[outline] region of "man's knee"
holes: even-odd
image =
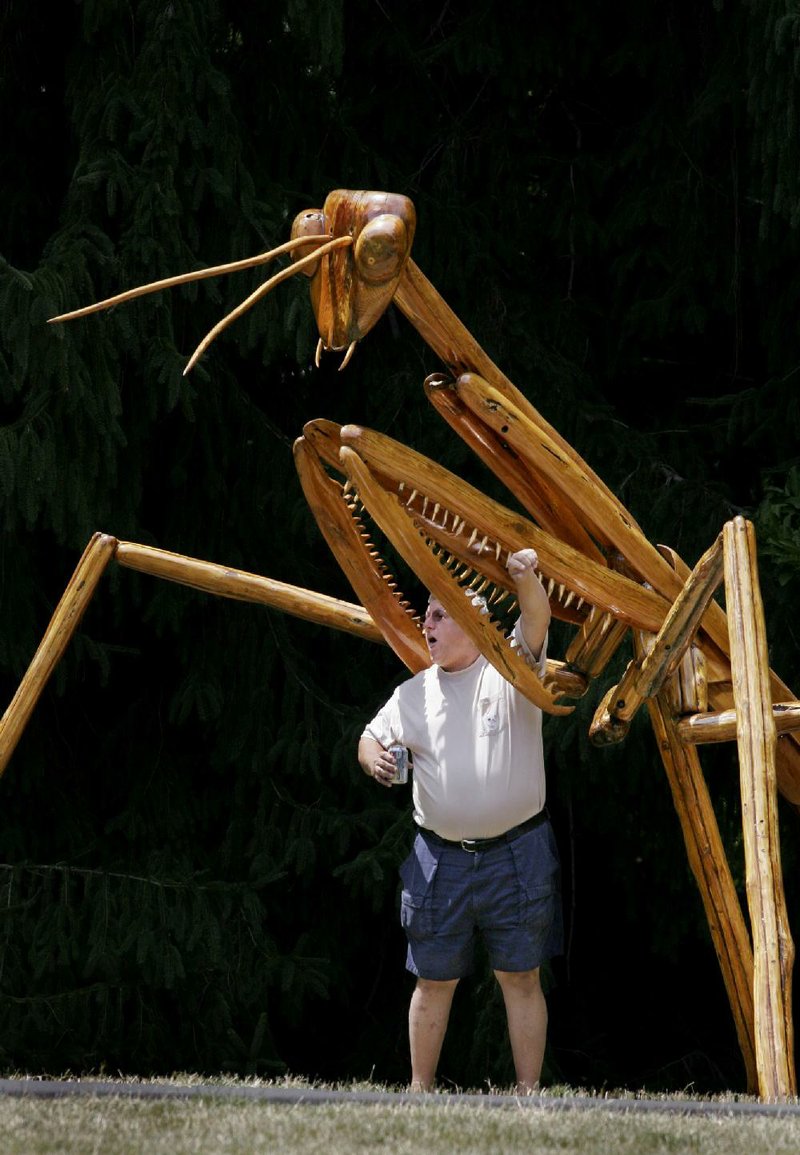
[[[438,980],[426,979],[418,976],[416,982],[416,989],[422,996],[433,998],[442,998],[451,997],[458,983],[459,979],[447,980]]]
[[[494,971],[495,976],[502,989],[506,991],[523,994],[534,994],[541,988],[539,967],[535,969],[517,972],[497,970]]]

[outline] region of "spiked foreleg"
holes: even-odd
[[[499,626],[470,605],[464,595],[472,592],[455,585],[448,577],[444,567],[425,545],[423,533],[406,514],[394,496],[389,495],[372,476],[367,465],[355,451],[344,445],[339,453],[342,466],[357,486],[362,500],[372,516],[409,566],[455,621],[469,636],[477,648],[498,671],[522,693],[547,713],[558,714],[570,713],[574,707],[556,704],[555,700],[563,691],[556,685],[545,686],[520,653],[513,649]]]
[[[725,580],[731,636],[731,652],[741,784],[747,893],[753,934],[756,1054],[761,1097],[770,1101],[796,1095],[791,985],[794,951],[784,896],[778,831],[775,752],[776,734],[772,710],[765,624],[757,574],[755,536],[752,524],[739,517],[724,526]]]
[[[426,668],[431,662],[419,622],[408,604],[390,586],[388,573],[382,572],[381,563],[364,532],[360,532],[345,504],[342,486],[325,474],[319,454],[309,439],[313,437],[317,446],[327,437],[332,443],[329,453],[339,455],[338,426],[320,420],[305,426],[307,437],[297,439],[294,445],[294,458],[301,484],[310,508],[322,533],[357,595],[380,628],[385,639],[400,659],[414,673]]]
[[[659,629],[669,609],[669,603],[657,594],[604,565],[600,565],[541,530],[526,518],[518,516],[426,457],[375,431],[357,425],[345,425],[340,432],[342,443],[355,449],[378,483],[400,498],[398,479],[405,478],[451,510],[462,510],[478,534],[502,543],[510,551],[530,546],[537,550],[542,574],[580,599],[604,610],[633,626],[654,632]],[[412,503],[416,489],[402,495],[405,511],[423,526],[426,534],[454,556],[476,559],[473,544],[453,529],[444,529]],[[481,552],[479,565],[488,578],[499,578],[502,569]],[[551,600],[553,616],[562,616],[559,606]],[[579,621],[587,614],[584,608]]]
[[[416,672],[430,665],[431,660],[421,628],[421,620],[401,593],[396,577],[388,572],[378,551],[373,546],[366,528],[359,522],[358,505],[344,487],[327,475],[323,467],[323,459],[330,465],[339,466],[340,427],[332,422],[317,418],[304,427],[305,436],[296,441],[294,447],[295,461],[304,492],[319,527],[345,574],[388,644],[411,671]],[[570,697],[580,697],[587,689],[587,679],[578,668],[570,668],[564,662],[548,659],[543,683]]]
[[[543,529],[601,565],[607,564],[602,552],[573,512],[570,504],[540,475],[533,476],[502,435],[487,425],[465,405],[452,381],[441,374],[432,374],[425,381],[426,396],[440,415],[504,484]]]
[[[117,546],[117,539],[97,532],[89,542],[56,609],[33,659],[0,723],[0,774],[3,773],[48,680],[70,641]]]

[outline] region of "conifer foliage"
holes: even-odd
[[[294,215],[337,187],[386,188],[412,196],[420,216],[415,258],[502,367],[618,493],[654,540],[668,542],[692,564],[734,511],[756,518],[775,668],[798,683],[798,431],[796,321],[799,291],[793,4],[701,3],[686,10],[624,2],[598,22],[595,5],[381,4],[360,0],[90,0],[60,5],[9,0],[0,16],[3,187],[0,220],[0,510],[2,514],[0,689],[8,702],[91,532],[102,531],[353,599],[304,506],[290,447],[311,417],[361,422],[392,434],[513,504],[426,407],[420,384],[437,362],[404,320],[390,311],[343,374],[312,364],[315,336],[304,280],[289,281],[225,333],[187,378],[181,373],[199,338],[262,280],[256,271],[157,294],[68,326],[47,326],[47,317],[155,278],[245,256],[285,241]],[[386,650],[271,613],[113,569],[104,580],[0,785],[0,1062],[24,1070],[223,1071],[405,1078],[403,945],[395,918],[396,870],[411,837],[406,794],[377,790],[359,774],[354,751],[361,725],[404,673]],[[552,968],[550,1074],[576,1081],[736,1087],[742,1076],[718,974],[655,749],[644,726],[619,751],[590,751],[585,735],[595,698],[547,728],[551,803],[564,856],[570,955]],[[501,1010],[486,974],[459,993],[442,1073],[460,1084],[510,1080]],[[738,863],[735,768],[726,752],[711,763],[720,821]],[[789,877],[798,832],[787,825],[784,869]]]

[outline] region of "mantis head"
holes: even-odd
[[[76,319],[163,289],[268,263],[281,254],[291,254],[291,263],[261,285],[208,332],[189,359],[183,375],[189,372],[216,337],[281,282],[301,271],[311,278],[311,299],[320,335],[315,358],[318,366],[322,350],[346,351],[340,370],[348,364],[357,343],[374,326],[391,301],[410,254],[416,226],[416,214],[413,204],[406,196],[382,192],[335,190],[327,196],[323,209],[304,210],[295,218],[289,242],[250,258],[158,280],[73,311],[50,318],[50,323]]]
[[[391,302],[410,253],[416,225],[416,213],[412,203],[406,196],[381,192],[335,190],[328,195],[323,208],[304,211],[295,218],[291,234],[292,240],[323,237],[327,240],[349,237],[353,243],[326,253],[303,270],[311,279],[310,296],[320,338],[317,350],[317,365],[322,350],[347,351],[342,367],[348,362],[355,346],[374,326]],[[302,246],[295,254],[305,255]]]

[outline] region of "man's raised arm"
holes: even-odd
[[[507,568],[516,588],[520,612],[520,624],[524,640],[530,652],[535,658],[539,657],[548,631],[551,615],[549,600],[537,574],[538,556],[534,548],[526,548],[509,555]]]

